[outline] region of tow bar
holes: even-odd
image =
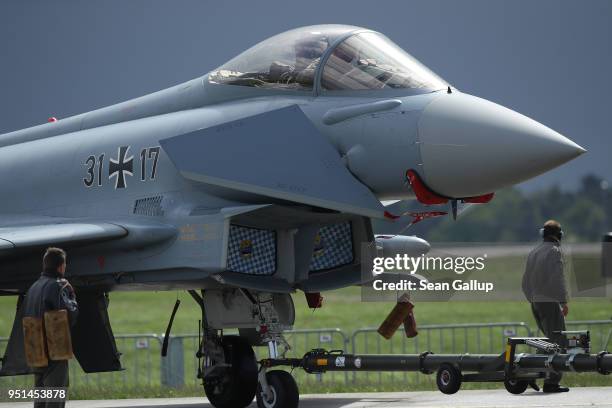
[[[535,380],[546,376],[550,371],[596,372],[607,376],[612,370],[612,355],[606,351],[590,355],[590,339],[588,331],[582,332],[561,332],[566,335],[570,335],[568,347],[565,349],[544,337],[511,337],[507,339],[505,352],[498,354],[435,354],[428,351],[420,354],[394,355],[348,354],[340,350],[313,349],[300,358],[263,359],[259,362],[263,370],[274,367],[285,366],[304,369],[308,373],[323,373],[329,371],[387,371],[420,372],[426,374],[436,373],[436,382],[439,390],[446,394],[454,394],[460,389],[462,382],[503,382],[508,392],[521,395],[529,386],[538,390]],[[537,353],[516,353],[519,345],[535,348]]]

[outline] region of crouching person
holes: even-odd
[[[72,354],[69,326],[75,325],[78,311],[75,293],[71,285],[64,277],[66,269],[66,253],[60,248],[47,248],[43,258],[43,270],[39,279],[30,287],[25,296],[23,325],[25,346],[27,359],[35,374],[35,388],[66,388],[69,384],[68,360]],[[46,407],[61,408],[65,406],[65,398],[55,398],[57,394],[51,400],[45,399],[35,401],[34,408]]]

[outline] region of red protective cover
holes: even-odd
[[[413,170],[409,170],[406,172],[406,176],[415,194],[418,201],[423,204],[428,205],[443,204],[448,202],[448,198],[438,195],[430,190],[422,181],[417,173]]]

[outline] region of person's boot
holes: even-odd
[[[561,386],[558,384],[544,384],[543,388],[543,392],[546,393],[553,393],[568,392],[569,388]]]

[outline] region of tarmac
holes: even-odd
[[[460,391],[453,395],[447,395],[437,392],[365,393],[355,394],[333,394],[301,395],[299,408],[380,408],[384,407],[403,408],[439,408],[443,407],[472,408],[499,407],[508,408],[517,407],[524,408],[547,407],[612,407],[612,378],[610,387],[596,387],[574,388],[568,393],[554,394],[546,394],[529,390],[521,395],[512,395],[503,390],[473,390]],[[79,401],[70,401],[65,405],[69,408],[120,408],[137,407],[142,408],[149,407],[180,408],[207,408],[212,407],[205,398],[157,398],[153,399],[95,400]],[[32,407],[32,402],[10,403],[0,403],[0,408],[15,408]],[[253,402],[250,407],[254,408],[258,406]]]

